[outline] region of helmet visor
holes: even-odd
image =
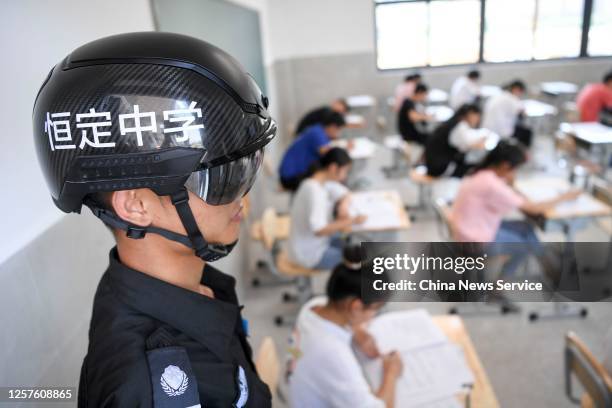
[[[252,186],[255,180],[257,172],[263,160],[264,150],[262,148],[252,153],[233,161],[217,166],[194,172],[191,175],[186,181],[185,186],[188,190],[197,195],[208,204],[213,205],[224,205],[232,202],[248,193]]]

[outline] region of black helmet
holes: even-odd
[[[275,135],[276,127],[267,110],[268,102],[253,79],[235,59],[220,49],[195,38],[171,33],[144,32],[117,35],[97,40],[78,48],[52,69],[39,92],[34,105],[33,126],[38,158],[55,204],[64,212],[79,212],[83,203],[108,224],[126,230],[131,237],[140,238],[147,232],[155,232],[192,246],[201,256],[209,260],[215,257],[202,255],[211,249],[218,255],[223,255],[220,246],[208,245],[201,237],[187,203],[186,187],[212,205],[226,204],[246,193],[252,184],[263,157],[263,148]],[[145,228],[129,225],[107,209],[100,208],[88,199],[91,193],[123,190],[148,187],[160,195],[170,195],[189,234],[185,237],[151,227]]]

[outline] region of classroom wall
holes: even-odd
[[[112,246],[111,234],[86,209],[81,216],[63,214],[53,205],[36,159],[31,127],[31,115],[34,98],[49,69],[79,45],[97,38],[123,32],[153,30],[153,25],[148,0],[109,0],[102,2],[67,0],[49,2],[23,0],[3,3],[0,7],[0,46],[5,56],[0,67],[0,88],[4,92],[0,102],[0,111],[3,115],[3,130],[0,134],[0,189],[4,198],[0,201],[0,222],[3,232],[0,248],[0,304],[2,327],[0,331],[0,360],[4,369],[0,374],[0,385],[52,385],[75,386],[87,343],[87,330],[95,287],[108,261],[108,251]]]
[[[338,96],[365,94],[373,95],[381,101],[393,94],[395,87],[409,70],[401,71],[377,71],[375,61],[374,26],[374,6],[371,0],[312,0],[305,2],[298,0],[269,0],[270,20],[270,38],[274,63],[271,68],[277,88],[284,92],[279,93],[277,118],[280,125],[282,146],[286,146],[291,140],[289,131],[302,114],[312,107],[327,103]],[[612,58],[548,61],[532,63],[484,64],[478,66],[483,75],[482,83],[499,85],[511,78],[520,77],[532,86],[547,80],[564,80],[581,84],[599,80],[604,72],[612,68]],[[456,77],[465,73],[467,66],[420,69],[426,83],[431,86],[448,90]],[[391,133],[395,133],[395,129],[386,129]]]

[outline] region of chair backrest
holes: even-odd
[[[280,375],[280,365],[275,343],[271,337],[265,337],[262,342],[256,354],[255,363],[258,374],[262,381],[267,384],[274,397],[277,388]]]
[[[596,407],[608,408],[612,408],[612,379],[603,366],[594,356],[588,348],[578,337],[574,332],[568,332],[565,338],[565,377],[566,393],[569,399],[575,402],[580,401],[572,395],[572,377],[576,378],[594,403]]]
[[[612,207],[612,186],[609,181],[604,180],[600,178],[595,178],[597,179],[593,179],[592,185],[593,191],[593,196],[603,202]]]
[[[290,217],[287,215],[278,215],[275,209],[271,207],[267,207],[264,211],[261,219],[258,224],[253,224],[258,230],[258,238],[262,240],[265,248],[270,251],[274,249],[275,243],[279,240],[284,240],[289,237],[290,223]]]

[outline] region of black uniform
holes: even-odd
[[[113,249],[110,254],[110,265],[100,282],[95,296],[89,336],[89,350],[82,367],[79,394],[79,407],[151,407],[185,407],[196,404],[198,396],[201,407],[271,407],[271,395],[269,389],[257,376],[252,360],[252,352],[248,343],[235,291],[235,279],[206,264],[201,283],[211,288],[215,295],[214,299],[170,284],[129,268],[119,261],[117,250]]]
[[[398,113],[398,130],[403,139],[408,142],[415,142],[421,145],[425,144],[427,140],[427,134],[420,131],[417,127],[417,123],[412,122],[408,117],[408,113],[416,109],[415,104],[411,99],[405,99]],[[424,124],[420,122],[419,126],[424,126]]]

